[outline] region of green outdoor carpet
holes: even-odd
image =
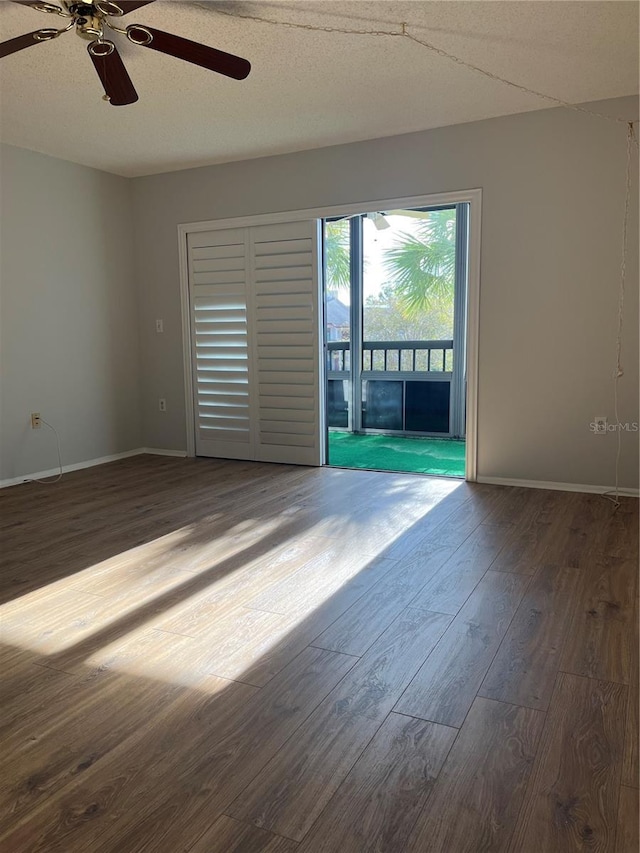
[[[355,435],[345,432],[331,432],[329,434],[329,465],[341,467],[419,473],[463,478],[465,474],[465,440],[422,438],[406,438],[395,436],[373,435]]]

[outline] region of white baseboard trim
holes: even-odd
[[[147,452],[145,448],[138,448],[132,450],[62,466],[62,470],[63,474],[131,457]],[[0,488],[3,488],[24,483],[36,479],[44,479],[59,475],[59,468],[54,469],[25,474],[21,476],[4,480],[0,480]]]
[[[592,485],[543,481],[515,479],[494,477],[478,476],[477,482],[486,484],[501,485],[517,487],[532,488],[573,492],[602,494],[615,492],[615,486],[608,487]],[[618,493],[623,496],[636,497],[640,496],[640,490],[636,489],[623,488],[619,488]]]
[[[142,448],[139,452],[141,453],[155,455],[171,457],[186,458],[187,456],[187,450],[176,450],[156,448]]]
[[[143,447],[132,450],[62,466],[63,474],[120,460],[143,454],[148,454],[171,457],[186,458],[187,451]],[[59,468],[49,470],[30,473],[18,477],[0,480],[0,489],[16,485],[23,484],[32,480],[39,480],[57,476],[59,472]]]

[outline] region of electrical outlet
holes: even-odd
[[[31,413],[31,425],[32,429],[37,429],[41,428],[41,417],[40,413],[35,413]]]
[[[159,411],[162,412],[166,412],[167,410],[167,406],[166,399],[164,398],[159,398]]]
[[[602,435],[607,433],[607,420],[606,416],[595,416],[593,420],[594,428],[594,433],[597,435]]]
[[[163,333],[164,331],[164,326],[163,319],[156,319],[156,332],[159,333]]]

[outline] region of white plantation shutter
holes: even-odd
[[[254,459],[254,431],[251,415],[251,362],[249,350],[246,267],[247,245],[246,229],[235,229],[188,234],[194,400],[197,455],[244,459]]]
[[[197,455],[315,465],[321,462],[318,284],[318,222],[309,221],[189,234],[189,262]]]
[[[314,465],[320,463],[319,408],[319,346],[317,248],[317,223],[307,221],[251,228],[258,407],[258,458],[264,461],[285,462]]]

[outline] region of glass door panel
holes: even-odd
[[[383,213],[370,213],[362,216],[362,338],[363,426],[369,430],[441,435],[453,435],[451,384],[454,368],[456,328],[456,305],[458,206],[423,210],[396,210]],[[381,417],[382,400],[385,400],[385,416]],[[397,410],[392,411],[392,399]]]
[[[463,438],[465,430],[465,372],[466,272],[468,203],[444,207],[363,213],[325,221],[325,328],[327,356],[327,420],[329,428],[348,431],[355,436],[364,433],[430,438]]]
[[[446,208],[428,211],[397,211],[387,214],[370,214],[364,217],[363,228],[363,342],[444,340],[453,339],[456,235],[456,208]],[[426,352],[421,350],[415,368],[407,363],[409,369],[427,370]],[[372,369],[381,369],[379,357]],[[385,369],[398,369],[396,365],[388,364]]]

